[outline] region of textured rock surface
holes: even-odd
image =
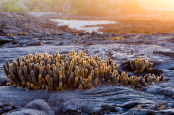
[[[9,79],[8,78],[4,76],[5,77],[0,77],[0,86],[6,86],[6,85],[9,81]]]
[[[10,13],[4,12],[0,12],[0,35],[5,35],[10,34],[17,35],[22,33],[23,34],[39,33],[52,34],[58,34],[62,33],[66,31],[72,31],[66,26],[58,27],[56,23],[49,21],[49,19],[45,18],[34,17],[30,15],[22,14]],[[8,42],[9,40],[8,41],[2,40],[0,38],[0,41],[2,41],[0,44],[1,45],[2,43],[3,42]]]
[[[51,111],[50,107],[49,106],[44,100],[38,99],[36,100],[35,100],[29,103],[23,108],[16,109],[12,111],[5,114],[3,115],[27,115],[25,114],[30,115],[49,115]]]
[[[156,100],[156,96],[150,94],[146,94],[140,91],[137,91],[129,88],[116,86],[115,87],[111,86],[106,86],[104,87],[99,87],[95,89],[83,91],[78,91],[68,92],[68,91],[52,94],[49,101],[50,105],[54,107],[53,110],[54,110],[56,114],[61,113],[88,113],[92,113],[101,114],[110,113],[114,112],[116,114],[121,113],[119,114],[124,113],[131,110],[131,109],[135,109],[139,106],[145,106],[144,109],[156,109],[152,107],[155,107],[160,104],[165,105],[166,101],[161,99],[164,97],[159,97],[158,96],[159,100]],[[169,103],[172,104],[172,101]],[[172,107],[167,107],[170,108]]]
[[[2,114],[10,111],[17,108],[15,107],[17,106],[15,106],[3,101],[0,101],[0,114]]]
[[[40,99],[47,100],[49,99],[49,92],[42,90],[33,91],[35,90],[27,91],[26,90],[26,89],[21,88],[17,88],[12,86],[8,87],[10,86],[1,86],[0,89],[0,101],[4,101],[14,105],[20,106],[24,106],[30,102],[36,99]]]

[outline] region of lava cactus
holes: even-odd
[[[137,59],[130,61],[130,65],[132,69],[134,72],[135,73],[143,73],[145,71],[150,71],[152,69],[153,63],[151,63],[148,61],[144,59],[141,59],[141,57],[138,57]]]
[[[124,72],[120,74],[118,72],[118,67],[115,63],[111,58],[106,58],[106,60],[105,61],[101,60],[101,57],[95,56],[96,57],[88,56],[80,50],[77,54],[74,50],[72,52],[66,55],[60,55],[58,51],[54,54],[52,55],[45,53],[43,56],[42,53],[37,54],[37,52],[35,55],[29,54],[24,57],[22,55],[22,59],[18,58],[11,63],[10,65],[7,59],[4,65],[3,63],[3,68],[6,75],[10,80],[10,84],[16,86],[21,86],[33,89],[45,89],[49,91],[57,90],[62,91],[60,90],[71,89],[88,89],[96,86],[100,84],[104,84],[108,83],[114,85],[120,84],[125,85],[138,85],[138,84],[146,86],[147,84],[162,81],[164,81],[164,77],[163,75],[159,77],[159,76],[150,75],[150,74],[143,77],[130,76],[130,77]]]

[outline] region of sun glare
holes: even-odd
[[[139,2],[139,4],[147,8],[163,8],[174,9],[174,0],[135,0]]]

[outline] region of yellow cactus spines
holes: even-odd
[[[60,63],[61,63],[61,67],[64,67],[64,60],[61,60]]]
[[[58,82],[59,84],[58,80],[59,81],[58,75],[56,73],[54,76],[54,83],[57,88],[58,86]]]
[[[79,79],[80,78],[76,76],[75,79],[74,87],[77,87],[78,85]]]
[[[122,73],[121,74],[121,75],[122,80],[125,76],[126,78],[125,72],[124,72]]]
[[[88,81],[91,82],[92,82],[92,76],[88,76]]]
[[[145,66],[143,66],[140,71],[141,73],[144,72],[145,68]]]
[[[90,59],[93,59],[92,55],[90,55]]]
[[[112,76],[113,78],[112,73],[111,71],[107,76],[106,80],[108,81],[112,81]]]
[[[38,53],[40,54],[37,56],[42,57],[42,53]]]
[[[45,65],[44,64],[43,68],[45,71],[47,69]]]
[[[111,71],[111,66],[108,66],[107,71],[107,73],[110,73]]]
[[[134,72],[135,73],[143,73],[145,71],[150,71],[152,68],[153,64],[144,59],[141,59],[141,57],[138,57],[137,59],[130,61],[130,66]]]
[[[85,87],[86,89],[86,85],[85,80],[82,80],[82,83],[81,83],[84,89]]]
[[[3,64],[3,69],[6,76],[8,77],[9,73],[10,74],[9,70],[6,65],[7,64]]]
[[[84,60],[85,59],[81,58],[80,63],[81,64],[83,64]]]
[[[116,76],[117,74],[117,70],[114,70],[112,74],[114,75],[112,76]]]
[[[63,66],[61,69],[62,74],[66,73],[65,72],[65,68]]]
[[[59,71],[59,76],[61,76],[62,75],[62,71]]]
[[[9,69],[12,68],[12,64],[9,64]],[[23,66],[22,63],[21,65]]]
[[[40,73],[38,77],[39,82],[39,86],[42,87],[43,83],[42,85],[42,77]]]
[[[93,85],[96,86],[98,85],[98,79],[97,77],[94,81]]]
[[[72,55],[75,55],[75,50],[72,50]]]
[[[73,63],[70,63],[69,72],[69,74],[71,74],[73,69]]]
[[[34,88],[34,84],[31,84],[31,88],[35,89]]]
[[[46,82],[44,77],[43,79],[42,77],[42,83],[45,83]]]
[[[23,84],[23,85],[27,85],[27,81],[24,76],[21,76],[21,80]]]
[[[130,81],[132,85],[136,85],[137,83],[137,81],[134,75],[130,77]]]
[[[87,77],[85,80],[84,78],[85,84],[88,84],[89,81]]]
[[[85,62],[87,61],[83,61],[83,67],[85,68],[87,63]]]
[[[160,81],[164,81],[164,75],[163,73],[160,77]]]
[[[78,76],[79,75],[79,71],[80,71],[78,67],[79,66],[76,66],[75,71],[75,76]]]
[[[94,78],[94,70],[92,70],[91,73],[92,78]]]
[[[50,76],[48,75],[46,75],[45,79],[47,83],[48,84],[49,84],[50,78]]]
[[[36,79],[36,77],[33,69],[31,72],[31,74],[32,82],[37,86],[39,86],[39,84]]]
[[[49,90],[52,91],[53,91],[54,87],[53,89],[53,78],[50,78],[49,85]]]
[[[111,81],[114,85],[116,82],[116,76],[111,76]]]
[[[47,72],[48,73],[50,69],[50,64],[48,64],[46,68]]]
[[[69,56],[72,56],[71,52],[70,54],[69,52]]]
[[[49,55],[49,58],[53,59],[53,55]]]
[[[35,84],[31,84],[31,88],[35,90],[39,89],[39,87],[34,85]]]
[[[149,65],[149,62],[147,61],[144,62],[146,63],[144,64]]]
[[[86,63],[87,59],[87,56],[84,56],[84,60]]]
[[[82,90],[83,88],[82,84],[80,84],[78,88],[78,89]]]
[[[124,38],[121,37],[113,37],[115,38],[110,38],[110,40],[119,40]]]
[[[118,69],[116,65],[115,67],[115,63],[113,61],[111,64],[111,71],[113,72]]]
[[[45,84],[41,86],[42,89],[46,89],[46,85]]]
[[[72,77],[68,78],[68,84],[71,88],[71,82],[72,82],[71,78]]]
[[[78,82],[79,78],[79,77],[76,76],[75,78],[75,82]]]
[[[95,68],[94,71],[95,78],[97,78],[99,74],[98,68]]]
[[[129,83],[129,78],[127,74],[123,79],[123,83],[126,85],[130,84]]]
[[[108,67],[109,64],[109,60],[110,59],[106,58],[106,63]]]
[[[17,86],[18,84],[14,78],[10,75],[8,75],[9,80],[10,79],[14,86]]]
[[[89,89],[93,86],[90,84],[91,83],[87,84],[87,88]]]
[[[160,81],[160,77],[157,77],[156,79],[156,83],[158,83]]]
[[[32,54],[28,54],[28,57],[31,58],[32,56]]]
[[[56,73],[56,69],[57,70],[55,65],[54,64],[53,71],[53,77]]]
[[[101,57],[100,58],[99,56],[98,61],[101,61]]]
[[[88,75],[88,69],[86,67],[85,70],[84,77],[86,78]]]
[[[83,56],[83,52],[80,50],[78,54],[81,58]]]
[[[34,69],[33,68],[32,63],[29,64],[29,69],[30,71]],[[23,67],[23,64],[21,64],[21,67]]]
[[[70,63],[66,62],[64,67],[66,72],[67,71],[69,70],[69,64]]]
[[[27,82],[27,87],[30,88],[31,86],[30,82]]]
[[[46,90],[49,91],[50,90],[48,85],[47,87],[46,85]]]
[[[59,75],[59,84],[61,82],[62,83],[63,76],[61,75]]]
[[[74,63],[76,66],[77,62],[77,57],[75,57],[74,59]]]
[[[141,76],[139,77],[137,77],[137,82],[141,84],[142,85],[143,85],[145,81],[143,77]]]
[[[59,84],[58,90],[61,91],[63,90],[63,85],[61,81]]]
[[[121,79],[118,77],[116,77],[116,80],[119,81]]]
[[[22,56],[22,60],[24,63],[25,60],[24,56]]]
[[[58,53],[57,56],[58,61],[60,61],[60,55]]]

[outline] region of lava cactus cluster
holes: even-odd
[[[11,65],[7,60],[3,66],[4,71],[6,75],[14,86],[25,86],[29,88],[35,89],[39,89],[42,88],[50,91],[54,90],[73,89],[79,88],[80,89],[90,88],[99,84],[99,82],[110,82],[115,83],[116,81],[116,74],[118,74],[118,68],[116,64],[109,58],[106,59],[106,61],[101,61],[101,57],[96,56],[94,57],[90,56],[90,57],[86,56],[86,54],[81,51],[80,50],[77,54],[74,50],[68,55],[60,55],[57,51],[56,54],[51,55],[46,53],[45,52],[44,57],[41,53],[33,55],[31,54],[26,55],[25,57],[23,56],[21,61],[18,57],[15,61],[14,59]]]
[[[6,61],[4,65],[3,63],[3,68],[6,75],[10,80],[10,84],[14,85],[15,86],[21,86],[33,89],[45,89],[49,91],[57,90],[62,91],[60,90],[71,89],[88,89],[96,86],[100,84],[103,84],[108,83],[114,85],[122,84],[123,85],[141,85],[145,86],[149,84],[155,83],[160,81],[164,81],[164,75],[158,76],[153,75],[149,74],[143,77],[130,76],[130,77],[124,72],[120,74],[118,72],[118,67],[114,62],[112,59],[108,58],[104,61],[101,60],[101,57],[95,56],[96,57],[88,56],[80,50],[77,54],[74,50],[72,52],[66,55],[60,55],[57,51],[56,54],[51,55],[46,53],[43,56],[42,53],[41,53],[33,55],[31,54],[26,55],[25,58],[23,55],[22,59],[18,58],[15,61],[14,59],[11,65],[6,59]]]
[[[152,69],[153,63],[151,63],[148,61],[144,59],[141,59],[141,57],[138,57],[137,59],[130,61],[130,65],[132,69],[134,72],[135,73],[143,73],[145,71],[150,71]]]

